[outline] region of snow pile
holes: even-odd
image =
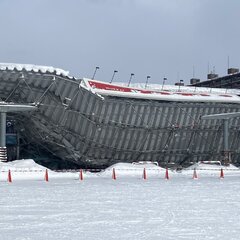
[[[231,164],[229,166],[225,166],[218,164],[209,164],[198,162],[183,170],[180,172],[184,175],[192,175],[193,173],[193,171],[195,168],[198,174],[198,175],[202,176],[207,175],[220,176],[220,172],[222,168],[223,170],[225,175],[239,175],[240,173],[240,169],[235,166]]]
[[[22,160],[17,160],[10,162],[0,162],[0,171],[9,171],[7,170],[15,171],[19,171],[24,172],[29,171],[27,172],[36,171],[34,172],[44,171],[46,168],[34,162],[34,160],[30,159],[24,159]]]
[[[45,170],[46,168],[34,162],[34,160],[30,159],[25,159],[21,160],[17,160],[10,162],[0,162],[0,170],[1,174],[0,181],[6,181],[7,179],[9,169],[10,169],[13,180],[33,179],[40,180],[40,179],[44,179],[45,174]],[[49,172],[51,172],[50,169]]]
[[[164,177],[165,175],[165,169],[160,167],[153,163],[128,163],[117,163],[107,168],[102,172],[99,174],[100,176],[111,177],[113,172],[113,168],[115,169],[116,177],[122,177],[120,176],[131,177],[135,177],[142,178],[144,169],[146,170],[146,172],[147,176],[152,177]]]
[[[0,162],[0,181],[6,181],[8,176],[8,172],[10,169],[13,181],[16,180],[25,180],[29,179],[34,180],[44,180],[46,170],[48,170],[48,174],[50,179],[53,178],[65,178],[76,179],[79,177],[79,173],[74,173],[70,172],[62,173],[55,172],[50,170],[45,167],[38,164],[31,159],[24,159],[20,160],[16,160],[11,162]]]

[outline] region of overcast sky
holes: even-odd
[[[187,84],[193,76],[193,69],[195,69],[195,77],[206,79],[209,65],[210,71],[214,69],[220,75],[226,74],[229,56],[231,67],[240,67],[240,39],[239,22],[240,0],[234,0],[0,0],[0,62],[26,63],[58,67],[70,71],[71,76],[80,77],[92,77],[95,67],[99,66],[100,68],[96,75],[97,80],[110,81],[114,70],[118,70],[115,81],[127,82],[131,73],[135,73],[133,82],[145,82],[147,75],[151,76],[150,83],[161,83],[165,75],[171,84],[183,78]]]

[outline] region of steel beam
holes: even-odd
[[[0,102],[0,161],[7,161],[7,157],[6,140],[6,120],[7,112],[19,112],[36,110],[38,108],[32,105],[15,104],[3,102]]]
[[[0,147],[6,147],[6,112],[1,112],[0,115],[0,121],[1,119],[0,124]]]
[[[231,118],[240,117],[240,112],[235,112],[231,113],[225,113],[209,115],[202,116],[201,119],[206,120],[212,120],[219,119],[223,121],[223,148],[224,162],[225,164],[229,164],[231,161],[231,156],[229,146],[229,121]]]

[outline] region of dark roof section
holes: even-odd
[[[191,85],[191,86],[202,87],[220,88],[225,88],[240,89],[240,73],[234,73],[236,74],[232,74],[221,77],[215,78],[210,80],[204,81],[197,83]]]

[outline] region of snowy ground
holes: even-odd
[[[218,172],[212,175],[203,175],[197,180],[193,180],[190,174],[174,173],[170,172],[170,181],[164,179],[164,174],[161,169],[159,175],[153,175],[149,166],[147,180],[143,180],[141,174],[135,175],[118,174],[116,182],[111,179],[111,172],[100,174],[84,174],[84,181],[79,181],[77,173],[59,174],[49,172],[49,182],[44,182],[42,177],[28,179],[20,177],[20,172],[16,180],[16,172],[12,174],[13,182],[8,184],[3,176],[0,180],[0,210],[1,214],[0,223],[0,239],[8,240],[69,239],[146,239],[231,239],[239,239],[240,229],[240,173],[236,171],[230,175],[226,174],[224,179],[219,179]],[[123,169],[125,165],[115,166]]]

